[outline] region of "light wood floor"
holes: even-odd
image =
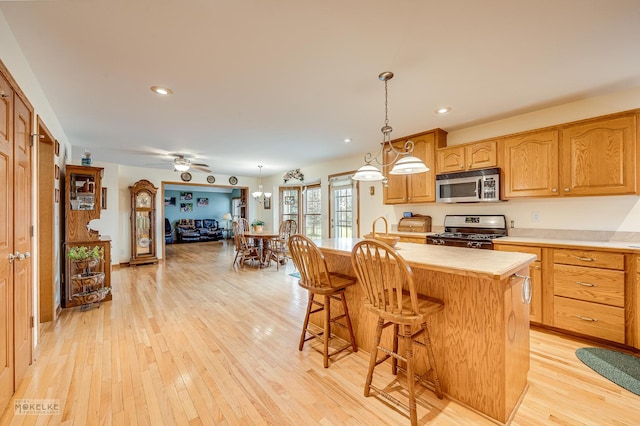
[[[14,398],[58,400],[61,408],[61,415],[15,415],[12,402],[0,418],[0,425],[15,424],[214,425],[308,425],[391,425],[408,424],[408,418],[376,398],[362,396],[368,357],[364,352],[346,354],[324,370],[321,354],[309,347],[300,353],[297,348],[307,295],[289,274],[293,267],[264,269],[232,269],[233,248],[222,241],[167,246],[167,261],[159,264],[120,269],[112,274],[113,300],[92,311],[64,310],[57,323],[44,325],[35,360]],[[532,330],[530,386],[512,424],[521,425],[557,424],[562,425],[640,425],[640,398],[602,378],[578,361],[573,352],[584,343]],[[487,420],[449,399],[438,400],[431,391],[420,388],[418,412],[420,424],[489,424]],[[382,382],[393,380],[386,369],[380,377]]]

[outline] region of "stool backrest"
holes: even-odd
[[[249,221],[245,218],[238,218],[236,223],[239,225],[241,233],[245,233],[250,231],[250,226]],[[235,230],[234,228],[234,232],[235,234]]]
[[[379,311],[397,314],[415,315],[419,314],[417,293],[412,271],[410,267],[406,262],[393,248],[386,244],[375,240],[366,239],[359,242],[353,247],[351,258],[353,268],[366,298],[366,302],[373,308]],[[410,294],[409,305],[403,304],[403,289]]]
[[[315,288],[330,287],[331,280],[324,256],[317,246],[312,240],[305,236],[300,234],[294,234],[289,238],[288,245],[291,257],[300,274],[300,286],[313,289]]]

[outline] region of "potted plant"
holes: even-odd
[[[259,219],[255,219],[251,224],[254,229],[254,232],[263,232],[263,229],[265,222]]]
[[[76,268],[82,271],[81,275],[87,276],[91,273],[91,269],[95,267],[104,256],[104,248],[97,246],[92,247],[84,246],[75,246],[70,248],[67,254],[68,258],[74,263]]]

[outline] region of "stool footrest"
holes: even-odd
[[[435,371],[431,368],[421,375],[417,374],[414,374],[414,378],[415,382],[420,384],[437,394],[436,386],[432,381],[428,381],[425,377],[429,377],[433,376],[433,372]],[[397,369],[406,375],[407,375],[407,370],[403,367],[397,365]],[[437,395],[440,400],[443,397]]]
[[[381,346],[378,346],[378,350],[379,350],[385,353],[388,356],[385,358],[392,357],[393,357],[400,361],[407,362],[407,359],[396,353],[391,350],[388,349]]]
[[[408,414],[410,411],[410,407],[399,400],[383,390],[372,384],[371,383],[370,387],[375,390],[378,394],[394,404],[400,407],[406,411]]]

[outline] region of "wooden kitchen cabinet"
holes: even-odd
[[[530,264],[529,275],[531,279],[532,291],[529,314],[530,322],[539,324],[543,322],[543,317],[542,313],[543,305],[542,301],[543,295],[543,280],[542,257],[542,249],[539,247],[512,245],[502,245],[498,243],[494,243],[494,250],[518,252],[533,254],[537,256],[537,260]]]
[[[554,289],[554,308],[553,325],[562,329],[625,344],[625,279],[624,254],[618,253],[571,249],[554,249],[553,283]]]
[[[627,114],[620,116],[594,120],[579,124],[572,125],[563,129],[560,144],[560,164],[562,164],[560,179],[563,195],[568,196],[633,194],[636,190],[635,152],[636,146],[636,114]]]
[[[636,180],[636,112],[596,118],[559,126],[548,129],[506,137],[500,142],[503,174],[503,194],[504,198],[529,197],[584,196],[633,194],[637,191]]]
[[[404,145],[407,140],[411,140],[414,144],[413,155],[423,160],[430,170],[424,173],[409,175],[393,175],[389,172],[393,166],[385,167],[384,173],[388,180],[383,192],[384,204],[399,204],[431,202],[435,201],[435,148],[446,145],[446,132],[440,129],[414,135],[391,142],[397,150],[404,151]],[[384,163],[386,164],[394,160],[395,154],[390,147],[385,147],[383,154]]]
[[[497,163],[497,144],[495,140],[486,141],[437,149],[436,155],[437,171],[438,174],[486,168],[496,167]]]
[[[501,141],[503,163],[503,194],[504,198],[525,197],[537,197],[556,196],[558,192],[558,183],[559,179],[558,168],[558,150],[559,138],[557,130],[548,130],[546,131],[534,132],[508,137]]]

